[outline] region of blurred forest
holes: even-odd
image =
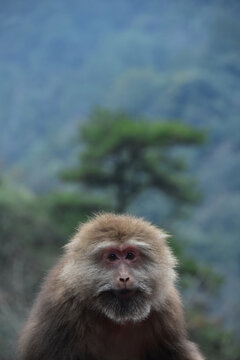
[[[240,333],[240,244],[239,240],[240,228],[239,216],[240,204],[240,21],[240,2],[236,0],[183,1],[145,0],[119,1],[75,0],[51,2],[44,0],[40,2],[10,0],[0,2],[0,239],[0,360],[13,360],[16,339],[41,281],[60,253],[62,247],[74,232],[78,223],[88,218],[93,212],[103,210],[124,211],[144,217],[165,228],[173,235],[170,243],[180,260],[181,281],[179,285],[186,305],[191,337],[197,341],[209,359],[238,360],[240,356],[238,341]],[[119,169],[123,169],[120,183],[115,181]]]

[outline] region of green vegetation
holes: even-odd
[[[24,191],[17,190],[3,181],[0,187],[0,236],[1,240],[0,261],[0,271],[1,275],[0,280],[0,345],[1,359],[5,360],[14,359],[14,350],[16,346],[16,342],[20,329],[32,303],[34,295],[38,289],[39,284],[47,269],[53,264],[54,260],[59,252],[61,243],[63,244],[63,240],[62,236],[56,227],[54,227],[46,211],[41,205],[40,199]]]
[[[198,144],[203,142],[205,136],[201,132],[178,122],[165,123],[158,120],[152,122],[142,119],[135,119],[123,113],[115,113],[105,110],[94,111],[89,122],[81,127],[81,141],[85,150],[81,153],[80,166],[64,173],[62,179],[73,181],[98,190],[104,190],[112,195],[114,207],[118,212],[124,211],[140,193],[148,189],[155,188],[164,192],[178,202],[191,202],[196,200],[197,194],[192,188],[191,184],[182,174],[186,166],[183,160],[175,155],[171,151],[174,146]]]

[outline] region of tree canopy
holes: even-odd
[[[93,112],[89,120],[80,128],[80,138],[84,148],[81,153],[79,165],[72,169],[65,171],[62,175],[63,179],[81,184],[90,188],[108,190],[114,196],[114,208],[119,212],[124,211],[136,196],[146,189],[155,188],[165,193],[177,202],[190,203],[196,201],[199,195],[190,179],[185,176],[187,168],[185,161],[178,155],[176,149],[180,146],[198,145],[204,143],[205,137],[203,132],[185,124],[176,121],[164,122],[157,119],[150,121],[143,118],[135,118],[124,113],[98,109]]]

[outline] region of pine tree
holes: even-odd
[[[123,212],[140,193],[147,189],[156,188],[169,196],[177,203],[193,203],[199,198],[192,181],[185,176],[186,164],[174,151],[177,147],[201,144],[205,138],[203,132],[179,122],[164,122],[159,120],[151,121],[139,118],[136,119],[123,113],[116,113],[106,110],[96,110],[85,124],[80,128],[80,139],[85,149],[81,152],[79,165],[73,169],[65,171],[62,176],[65,180],[78,183],[92,190],[102,190],[110,195],[114,200],[113,208],[118,212]]]

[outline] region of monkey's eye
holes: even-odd
[[[108,255],[108,259],[111,261],[116,261],[118,258],[116,254],[112,253]]]
[[[131,260],[133,260],[135,258],[135,254],[132,252],[128,252],[126,256],[126,259]]]

